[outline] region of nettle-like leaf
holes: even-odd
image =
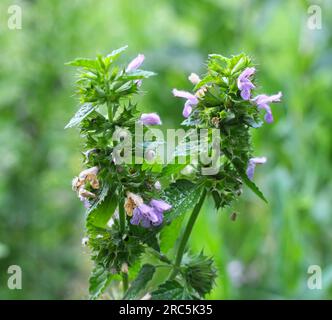
[[[109,185],[106,183],[105,183],[102,188],[100,193],[91,205],[89,209],[88,210],[87,214],[91,213],[93,211],[104,201],[106,197],[109,192]]]
[[[89,282],[89,287],[90,299],[94,300],[98,298],[106,289],[110,282],[112,278],[112,274],[108,271],[101,265],[96,265],[93,270],[90,277]]]
[[[85,104],[81,105],[79,109],[74,116],[65,127],[65,129],[73,127],[79,125],[89,114],[95,110],[96,106],[91,103],[83,103]]]
[[[185,286],[181,285],[178,281],[174,280],[168,280],[163,284],[159,286],[157,290],[153,291],[151,294],[151,299],[154,300],[198,300],[199,298],[195,295],[189,292],[189,291]]]
[[[147,285],[152,278],[154,274],[156,268],[152,265],[150,264],[147,264],[143,265],[136,278],[132,283],[130,287],[124,296],[123,299],[127,300],[131,300],[137,298],[139,293],[146,288]]]
[[[101,228],[105,228],[108,222],[114,213],[117,206],[117,196],[114,192],[109,194],[105,197],[105,198],[94,210],[90,210],[87,217],[87,224],[92,225],[95,227]]]
[[[165,214],[165,222],[169,223],[173,220],[180,215],[185,213],[197,203],[202,190],[202,185],[198,183],[194,184],[187,180],[179,180],[175,183],[171,184],[169,188],[165,191],[164,200],[167,202],[172,204],[172,210]]]

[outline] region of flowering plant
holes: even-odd
[[[140,54],[126,66],[120,68],[115,61],[125,51],[123,47],[104,57],[99,55],[96,59],[76,59],[68,64],[81,68],[76,84],[80,102],[79,109],[66,127],[78,126],[84,140],[83,153],[86,169],[73,179],[72,187],[86,208],[86,234],[82,243],[90,248],[94,267],[90,279],[90,297],[95,300],[113,283],[109,292],[112,298],[137,299],[141,298],[162,299],[202,299],[213,288],[216,272],[212,258],[186,250],[189,237],[198,215],[207,196],[212,197],[217,209],[227,207],[241,194],[244,183],[265,202],[263,194],[252,181],[256,164],[266,163],[266,157],[253,157],[249,129],[261,127],[260,110],[264,110],[266,123],[273,121],[270,103],[280,101],[281,93],[272,96],[260,95],[253,98],[252,93],[256,88],[254,78],[256,70],[249,57],[243,54],[228,58],[215,54],[209,55],[206,74],[202,79],[194,73],[188,77],[194,86],[193,93],[173,88],[174,96],[186,99],[182,115],[187,119],[181,124],[189,129],[182,136],[180,143],[167,153],[166,160],[163,152],[168,143],[156,128],[162,122],[157,113],[140,114],[133,98],[140,92],[141,81],[154,75],[154,73],[140,69],[145,57]],[[183,228],[186,213],[191,210],[191,214]],[[122,282],[123,294],[117,287]]]

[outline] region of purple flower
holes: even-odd
[[[252,180],[254,175],[255,168],[257,164],[262,164],[266,163],[267,159],[266,157],[255,157],[250,159],[249,162],[246,173],[249,179]]]
[[[142,64],[145,58],[146,57],[142,54],[139,54],[138,56],[131,61],[128,65],[126,69],[126,72],[130,72],[135,70],[139,68]]]
[[[172,92],[174,96],[184,98],[188,100],[185,103],[183,111],[183,115],[185,118],[189,117],[189,116],[192,111],[192,107],[196,106],[198,103],[198,98],[194,95],[188,92],[175,89],[174,88]]]
[[[132,218],[130,221],[132,224],[137,225],[141,224],[143,227],[147,228],[151,226],[156,226],[160,225],[163,221],[163,212],[171,209],[173,207],[164,201],[152,199],[149,204],[150,205],[142,204],[134,209]]]
[[[149,204],[154,210],[154,211],[158,218],[158,221],[153,225],[160,225],[163,221],[163,212],[166,211],[170,210],[172,207],[171,205],[162,200],[158,200],[152,199]]]
[[[171,205],[162,200],[158,200],[152,199],[150,202],[150,206],[154,208],[155,210],[163,212],[163,211],[167,211],[171,209],[172,207]]]
[[[161,125],[162,123],[160,118],[158,114],[156,113],[143,113],[140,118],[141,123],[143,123],[145,125]]]
[[[280,91],[279,93],[274,95],[270,96],[263,94],[259,95],[252,100],[257,105],[259,109],[263,109],[267,112],[266,113],[264,118],[267,123],[269,123],[273,122],[273,117],[271,109],[269,105],[271,103],[276,102],[280,102],[281,100],[282,94]]]
[[[237,85],[239,89],[241,92],[241,97],[245,100],[250,100],[251,90],[255,87],[249,78],[256,72],[255,68],[253,67],[250,68],[246,68],[239,76],[237,80]]]
[[[141,224],[142,226],[146,228],[150,227],[151,223],[156,222],[154,223],[158,222],[158,218],[156,214],[154,212],[152,208],[145,204],[141,204],[141,205],[135,208],[133,212],[133,216],[131,220],[130,221],[133,225],[137,225]]]

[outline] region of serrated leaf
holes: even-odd
[[[143,265],[136,278],[132,283],[130,287],[126,293],[123,299],[127,300],[131,300],[137,298],[137,296],[140,292],[142,290],[146,287],[148,283],[152,278],[155,271],[155,267],[154,266],[149,264],[144,264],[146,265]]]
[[[92,225],[99,228],[106,228],[107,223],[110,219],[114,213],[117,206],[116,194],[114,192],[109,194],[108,194],[102,203],[97,206],[94,210],[89,212],[87,219],[87,226]]]
[[[95,266],[91,274],[89,281],[89,287],[90,299],[93,300],[97,299],[105,290],[110,282],[113,275],[102,266],[100,265],[96,265],[98,266]]]
[[[89,209],[87,213],[89,216],[89,213],[95,210],[105,199],[107,195],[109,190],[109,186],[108,184],[104,184],[100,193],[97,198],[92,204]]]
[[[188,290],[175,280],[168,280],[163,284],[159,286],[157,290],[153,291],[151,294],[151,299],[154,300],[197,300],[198,298],[190,293]]]
[[[195,205],[199,200],[202,189],[200,184],[194,184],[187,180],[179,180],[173,184],[165,191],[164,200],[172,205],[172,210],[165,214],[165,222],[169,223],[173,220],[180,215],[185,213]]]
[[[81,123],[81,121],[85,119],[90,113],[94,111],[95,107],[93,104],[89,103],[84,103],[86,104],[81,105],[79,109],[74,116],[65,127],[65,129],[73,127]]]

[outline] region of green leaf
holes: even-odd
[[[207,75],[207,76],[203,78],[200,82],[195,85],[194,90],[195,91],[202,87],[203,86],[210,83],[214,81],[216,79],[213,76],[209,75]]]
[[[129,224],[130,234],[133,238],[134,236],[138,243],[140,241],[145,244],[157,251],[161,251],[160,250],[159,244],[157,236],[159,228],[146,229],[139,226]]]
[[[168,280],[163,284],[158,287],[158,289],[152,292],[151,297],[152,300],[197,300],[198,298],[190,293],[188,290],[175,280]]]
[[[264,195],[256,185],[255,183],[250,180],[244,172],[240,171],[239,172],[239,173],[244,183],[260,198],[266,203],[268,203],[268,202]]]
[[[150,71],[140,70],[139,69],[134,71],[133,71],[124,75],[123,74],[123,78],[132,80],[148,78],[152,76],[156,75],[156,73]]]
[[[117,206],[117,197],[115,193],[113,192],[106,196],[106,197],[103,202],[96,207],[93,211],[89,211],[87,219],[87,225],[92,225],[96,227],[102,228],[106,228],[106,225],[114,213],[115,210]]]
[[[104,184],[100,193],[97,197],[95,201],[92,204],[88,211],[88,214],[96,209],[105,199],[107,195],[109,190],[109,186],[108,184]]]
[[[186,213],[190,209],[199,201],[200,195],[202,189],[200,184],[194,184],[187,180],[179,180],[175,183],[171,184],[169,188],[165,191],[164,200],[168,203],[172,204],[172,210],[168,213],[165,214],[165,222],[169,223],[177,217],[182,214]]]
[[[81,121],[85,119],[93,110],[94,112],[95,107],[93,104],[89,103],[84,103],[86,104],[81,105],[79,109],[74,116],[65,127],[65,129],[73,127],[81,123]]]
[[[187,163],[181,164],[177,164],[173,163],[175,164],[169,164],[165,167],[163,168],[161,176],[162,176],[162,179],[160,180],[169,179],[170,179],[172,175],[173,175],[177,174],[187,166]]]
[[[234,159],[233,160],[229,153],[225,151],[225,154],[227,157],[229,159],[236,169],[242,180],[256,195],[266,203],[269,203],[263,194],[255,184],[254,182],[249,179],[245,171],[241,162]]]
[[[146,287],[148,283],[152,278],[155,271],[155,267],[154,266],[149,264],[144,264],[146,265],[143,265],[136,278],[132,283],[130,287],[126,293],[123,299],[127,300],[131,300],[137,298],[137,296],[140,292],[142,290]]]
[[[238,58],[238,59],[232,69],[231,72],[232,75],[239,71],[240,70],[245,68],[246,66],[246,59],[244,55],[240,55]]]
[[[98,65],[98,64],[97,60],[93,59],[83,58],[76,58],[75,60],[65,63],[65,65],[73,66],[78,67],[83,67],[89,69],[96,69]]]
[[[178,236],[179,236],[183,221],[185,215],[180,215],[172,221],[172,223],[163,227],[160,234],[160,251],[166,254],[170,249],[174,248],[175,243],[177,240]]]
[[[90,277],[89,282],[89,287],[90,299],[93,300],[97,299],[105,290],[110,282],[113,275],[102,266],[100,265],[96,265],[98,266],[95,266]]]
[[[114,50],[109,54],[108,53],[107,58],[111,60],[115,60],[118,56],[128,48],[128,45],[124,46],[118,49]]]

